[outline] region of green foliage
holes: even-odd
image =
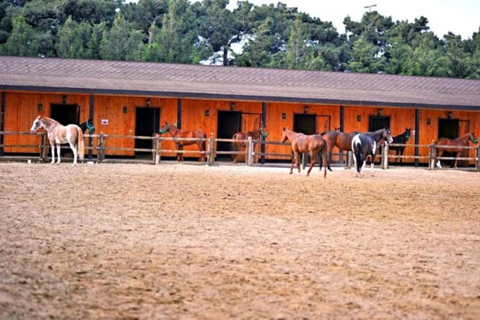
[[[430,31],[427,18],[422,16],[411,22],[394,20],[375,11],[365,13],[360,21],[355,21],[348,17],[344,18],[345,32],[339,33],[330,22],[314,18],[282,3],[257,6],[247,1],[238,1],[237,6],[232,12],[226,8],[230,0],[140,0],[136,3],[127,3],[123,0],[12,0],[0,2],[0,54],[24,56],[46,56],[68,58],[122,60],[180,63],[220,63],[239,66],[359,72],[480,79],[480,28],[468,40],[452,33],[438,37]],[[243,46],[241,52],[233,53],[232,47],[239,44]]]

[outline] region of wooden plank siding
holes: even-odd
[[[179,98],[106,95],[94,94],[94,124],[96,128],[96,134],[119,135],[136,135],[136,107],[146,107],[147,98],[151,100],[151,107],[160,109],[160,128],[167,121],[173,124],[177,122]],[[63,96],[67,96],[67,103],[80,105],[80,123],[89,117],[90,94],[6,91],[4,131],[28,131],[38,113],[37,106],[40,102],[43,106],[42,114],[49,117],[52,104],[62,104]],[[181,128],[185,130],[202,129],[208,136],[217,137],[218,111],[230,111],[233,102],[233,110],[244,113],[242,131],[249,131],[258,127],[262,108],[262,101],[236,101],[183,98],[181,102]],[[393,136],[403,133],[407,127],[412,129],[412,135],[405,150],[405,155],[414,156],[415,107],[362,106],[344,105],[344,132],[369,130],[369,117],[377,115],[378,109],[382,108],[382,116],[390,117],[391,131]],[[266,129],[269,133],[267,141],[280,141],[283,127],[294,128],[294,114],[303,114],[306,103],[266,102]],[[446,119],[449,111],[442,109],[420,109],[419,125],[420,144],[428,144],[437,139],[439,119]],[[308,114],[317,115],[317,131],[321,132],[340,128],[340,105],[308,104]],[[480,135],[480,112],[452,110],[452,119],[469,120],[469,131]],[[40,141],[36,137],[8,135],[4,137],[6,145],[25,144],[36,144]],[[128,138],[107,139],[107,147],[135,148],[135,140]],[[266,153],[290,154],[290,146],[267,145]],[[38,148],[17,148],[7,147],[3,150],[7,153],[38,153]],[[135,155],[135,151],[121,150],[108,150],[106,155],[126,156],[131,157]],[[163,142],[162,149],[176,149],[173,141]],[[420,148],[420,156],[428,156],[428,148]],[[196,145],[186,146],[184,150],[197,150]],[[163,153],[162,156],[174,157],[175,153]],[[108,125],[102,125],[101,119],[108,119]],[[475,150],[470,150],[469,157],[475,157]],[[275,156],[267,156],[267,160],[280,159]],[[415,159],[407,159],[403,162],[413,163]],[[199,157],[193,154],[186,154],[185,157]],[[94,139],[93,145],[97,146],[98,140]],[[357,116],[361,116],[361,121],[357,121]],[[427,159],[419,162],[425,164]],[[285,120],[281,117],[285,113]],[[126,113],[122,112],[126,107]],[[430,124],[426,123],[430,118]]]

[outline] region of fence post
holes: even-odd
[[[105,155],[105,147],[104,145],[105,139],[103,131],[101,134],[100,132],[99,143],[99,157],[98,162],[102,163],[104,159]]]
[[[476,156],[475,167],[477,171],[480,171],[480,144],[476,149]]]
[[[382,164],[381,168],[385,170],[386,169],[388,169],[388,161],[389,149],[389,145],[386,141],[383,149],[382,158]]]
[[[352,151],[348,151],[347,154],[347,169],[351,169],[353,164],[353,155]]]
[[[433,143],[429,145],[429,165],[428,169],[430,170],[434,170],[435,166],[435,161],[436,151],[434,143],[434,141],[431,142]]]
[[[41,134],[42,152],[42,156],[41,156],[43,161],[45,162],[47,161],[48,153],[48,144],[47,133],[45,132]]]
[[[208,161],[208,165],[210,165],[210,166],[214,164],[214,143],[213,132],[212,132],[209,139],[208,140],[208,150],[207,155]]]
[[[246,158],[246,162],[247,166],[252,166],[253,164],[253,156],[254,152],[253,148],[252,137],[250,136],[248,136],[248,141],[246,150],[247,150]]]
[[[160,162],[160,136],[159,134],[155,134],[154,139],[154,150],[155,148],[154,155],[154,165],[158,165]]]

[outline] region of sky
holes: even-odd
[[[472,38],[474,32],[479,32],[480,24],[480,0],[280,0],[289,7],[297,7],[300,12],[308,13],[310,16],[319,18],[323,21],[331,21],[339,33],[345,33],[343,20],[346,16],[350,16],[353,21],[360,21],[364,13],[369,10],[375,10],[384,16],[391,16],[393,21],[405,21],[412,22],[417,18],[424,16],[429,20],[428,26],[440,39],[450,31],[457,35],[461,35],[463,39]],[[251,4],[258,5],[274,3],[276,5],[279,1],[277,0],[248,0]],[[236,0],[230,0],[229,9],[236,8]],[[368,6],[373,6],[370,8],[364,8]]]

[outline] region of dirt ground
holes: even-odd
[[[221,319],[304,319],[480,319],[480,172],[402,168],[375,171],[375,177],[354,178],[354,172],[337,167],[324,180],[317,167],[310,177],[289,175],[287,167],[204,166],[193,164],[179,165],[101,164],[73,166],[67,163],[59,165],[16,163],[0,163],[0,319],[60,318]]]

